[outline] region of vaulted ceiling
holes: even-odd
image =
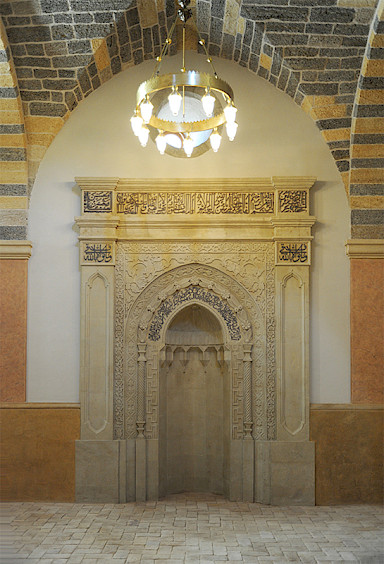
[[[346,187],[352,210],[352,236],[366,238],[383,237],[384,84],[384,0],[323,0],[319,2],[308,0],[198,0],[191,2],[197,24],[212,55],[231,60],[268,81],[293,98],[316,122],[331,150]],[[2,211],[0,238],[26,239],[27,201],[39,165],[47,148],[74,108],[86,97],[114,75],[131,66],[156,57],[175,16],[176,4],[175,0],[3,0],[0,7],[3,23],[0,40],[0,84],[2,196],[15,199],[21,207],[14,207],[12,219],[8,221]],[[197,40],[192,35],[189,45],[197,49]],[[171,52],[177,52],[177,42],[173,42]]]

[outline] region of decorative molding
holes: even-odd
[[[312,216],[285,216],[283,217],[274,217],[270,219],[271,225],[275,228],[297,228],[297,227],[310,229],[316,222],[316,217]],[[273,240],[286,240],[291,239],[296,240],[299,238],[295,236],[290,237],[288,236],[280,237],[276,236]],[[309,240],[314,238],[311,236],[305,236],[305,240]]]
[[[78,186],[83,190],[111,190],[155,192],[160,191],[213,191],[225,189],[229,191],[248,190],[258,190],[280,188],[295,189],[310,189],[316,181],[316,177],[296,176],[275,176],[271,177],[221,178],[209,178],[181,179],[173,178],[167,179],[139,178],[135,179],[129,178],[107,177],[76,177],[75,180]]]
[[[310,404],[310,411],[351,411],[355,410],[360,411],[368,410],[375,411],[384,411],[384,404]]]
[[[53,402],[45,403],[20,403],[0,402],[0,409],[80,409],[80,403],[51,403]]]
[[[347,241],[345,245],[346,247],[346,252],[347,256],[351,259],[384,259],[384,240],[376,239],[353,239]]]
[[[32,251],[32,242],[25,240],[16,240],[14,241],[4,240],[0,242],[0,259],[19,260],[27,260],[31,257]]]
[[[311,176],[306,177],[286,176],[282,177],[278,176],[271,177],[274,187],[280,189],[284,188],[291,189],[297,188],[302,189],[309,189],[313,186],[317,179],[316,177],[309,177]]]
[[[119,178],[115,177],[75,177],[75,181],[81,190],[114,190],[119,182]]]

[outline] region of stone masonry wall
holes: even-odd
[[[382,147],[381,130],[383,106],[379,80],[384,76],[382,64],[382,25],[383,0],[376,9],[377,0],[323,0],[320,4],[312,0],[219,0],[215,1],[195,0],[191,4],[195,12],[198,28],[206,40],[210,54],[231,60],[257,74],[288,94],[315,120],[332,152],[348,193],[351,181],[351,196],[353,236],[379,237],[382,220],[383,180],[377,153]],[[25,119],[30,191],[40,162],[47,148],[74,108],[87,96],[115,74],[146,59],[154,59],[159,53],[175,14],[175,0],[14,0],[3,1],[0,7],[15,67]],[[20,238],[22,233],[6,231],[6,238]],[[351,170],[351,127],[353,135],[353,157]],[[376,94],[375,102],[363,102],[371,99],[374,89]],[[178,45],[174,42],[170,53],[175,53]]]

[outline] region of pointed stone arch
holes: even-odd
[[[267,375],[266,360],[266,331],[262,313],[259,307],[246,289],[229,275],[210,266],[197,263],[192,263],[177,267],[161,275],[145,288],[133,305],[126,320],[126,330],[125,339],[126,345],[124,362],[127,381],[125,383],[125,436],[133,439],[136,435],[138,418],[137,414],[145,403],[147,411],[145,430],[145,437],[157,439],[158,432],[158,369],[165,343],[165,333],[173,316],[187,305],[194,303],[201,304],[212,312],[219,321],[226,339],[227,355],[233,362],[234,403],[232,422],[232,435],[235,440],[244,436],[244,404],[249,406],[248,418],[256,422],[254,432],[260,440],[268,435],[267,427],[276,407],[274,398],[269,404],[252,401],[251,394],[255,397],[263,390],[262,395],[271,384],[266,381],[268,377],[274,379],[274,374]],[[251,383],[248,391],[249,399],[245,402],[243,398],[241,375],[244,353],[248,357],[252,351],[252,367],[254,383],[253,388]],[[139,381],[135,382],[138,375],[136,368],[140,358],[140,351],[145,351],[146,373],[149,377],[144,387]],[[146,401],[139,394],[147,393]],[[131,393],[135,388],[136,394]]]

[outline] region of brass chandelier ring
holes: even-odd
[[[188,71],[172,74],[168,74],[152,77],[140,85],[137,91],[137,108],[140,108],[140,104],[149,96],[159,91],[168,89],[174,87],[195,87],[206,89],[208,88],[215,92],[221,93],[229,101],[233,100],[233,92],[229,84],[219,78],[207,73],[203,73],[196,71]],[[226,120],[223,111],[209,118],[202,120],[190,122],[178,122],[159,119],[153,112],[149,122],[149,125],[159,130],[175,133],[179,132],[186,133],[195,132],[212,129],[225,123]]]

